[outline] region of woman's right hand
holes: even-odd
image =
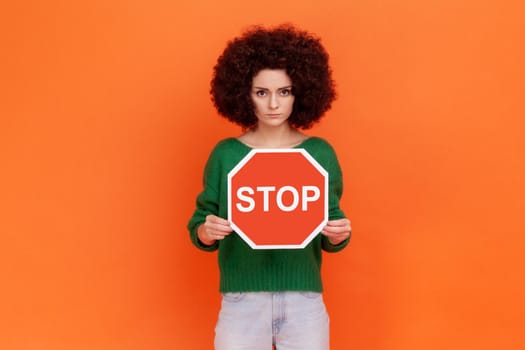
[[[233,232],[230,223],[226,220],[217,216],[209,214],[211,215],[206,216],[206,221],[198,227],[197,234],[199,239],[203,244],[208,245],[213,245],[217,240],[221,240]]]

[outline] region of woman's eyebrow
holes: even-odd
[[[260,90],[264,90],[268,91],[270,89],[263,87],[254,86],[253,88],[256,89]],[[287,85],[289,86],[286,86],[282,87],[276,89],[278,90],[286,89],[288,88],[292,88],[292,85]]]

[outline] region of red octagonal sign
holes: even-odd
[[[328,221],[328,173],[305,149],[253,149],[228,173],[228,218],[234,230],[254,249],[279,249],[304,248],[317,235]]]

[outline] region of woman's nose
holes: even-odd
[[[271,109],[275,109],[279,107],[279,103],[278,98],[276,94],[271,94],[270,97],[269,106]]]

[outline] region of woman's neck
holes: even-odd
[[[290,148],[296,146],[305,140],[308,136],[287,125],[286,127],[274,128],[257,127],[246,132],[238,138],[240,141],[253,148]]]

